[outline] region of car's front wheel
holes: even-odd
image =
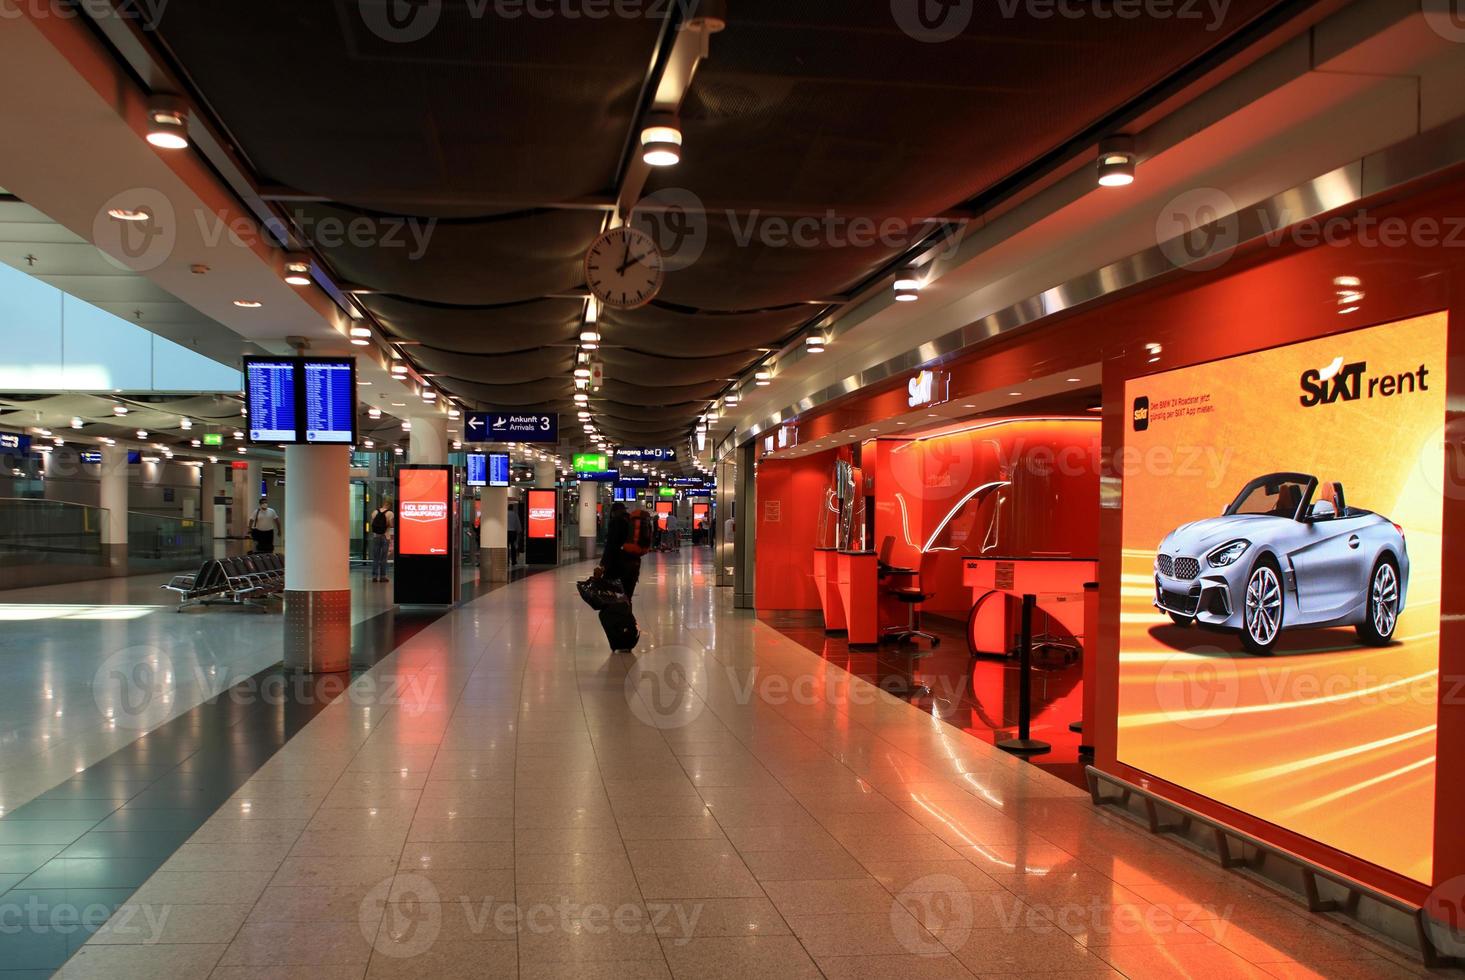
[[[1384,555],[1376,563],[1369,580],[1365,619],[1355,627],[1364,644],[1376,646],[1388,645],[1391,641],[1398,621],[1400,593],[1398,568],[1390,557]]]
[[[1259,655],[1270,655],[1283,626],[1283,595],[1280,574],[1273,560],[1265,555],[1254,565],[1246,583],[1243,607],[1242,643],[1247,651]]]

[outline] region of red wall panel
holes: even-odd
[[[829,451],[795,459],[760,461],[756,475],[757,513],[755,583],[755,605],[758,610],[819,610],[821,605],[812,578],[813,553],[826,489],[832,484],[837,451]]]

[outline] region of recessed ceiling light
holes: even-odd
[[[165,149],[183,149],[189,146],[187,131],[188,119],[188,111],[181,99],[169,96],[156,96],[149,101],[146,139],[151,145]]]
[[[1079,383],[1082,379],[1075,377],[1070,377],[1065,380],[1069,383]]]
[[[237,299],[232,302],[236,307],[250,309],[259,308],[263,305],[261,302],[253,300]]]
[[[1011,391],[1007,394],[1013,397],[1017,397],[1022,395],[1022,391]]]
[[[920,280],[911,278],[896,279],[893,285],[895,300],[899,302],[912,302],[919,299],[919,294],[924,285]]]
[[[1098,182],[1101,186],[1110,187],[1125,186],[1134,183],[1136,158],[1132,137],[1120,135],[1105,140],[1100,144],[1098,160]]]
[[[683,138],[679,121],[675,115],[670,113],[652,113],[648,117],[640,135],[644,163],[654,167],[662,167],[673,166],[680,161]]]
[[[117,220],[131,222],[140,222],[149,220],[151,216],[147,211],[140,209],[112,208],[107,211],[109,216]]]
[[[365,347],[370,345],[370,340],[365,338],[357,337],[352,337],[350,343],[354,346]]]
[[[372,386],[373,382],[366,380],[358,380],[356,385],[363,387],[368,386]]]
[[[369,338],[372,334],[370,328],[362,326],[353,326],[349,328],[349,336],[357,338]]]
[[[312,280],[310,273],[310,264],[308,259],[302,256],[291,256],[286,260],[284,281],[293,286],[302,287],[312,285]]]

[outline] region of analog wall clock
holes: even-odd
[[[651,236],[633,227],[623,226],[605,232],[597,238],[588,251],[585,260],[586,283],[596,298],[604,305],[618,309],[635,309],[652,301],[661,290],[664,280],[664,267],[662,254]]]

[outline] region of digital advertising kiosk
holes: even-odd
[[[461,516],[454,491],[455,467],[443,465],[402,465],[397,471],[394,602],[404,605],[453,605],[459,600],[461,558],[459,551]]]

